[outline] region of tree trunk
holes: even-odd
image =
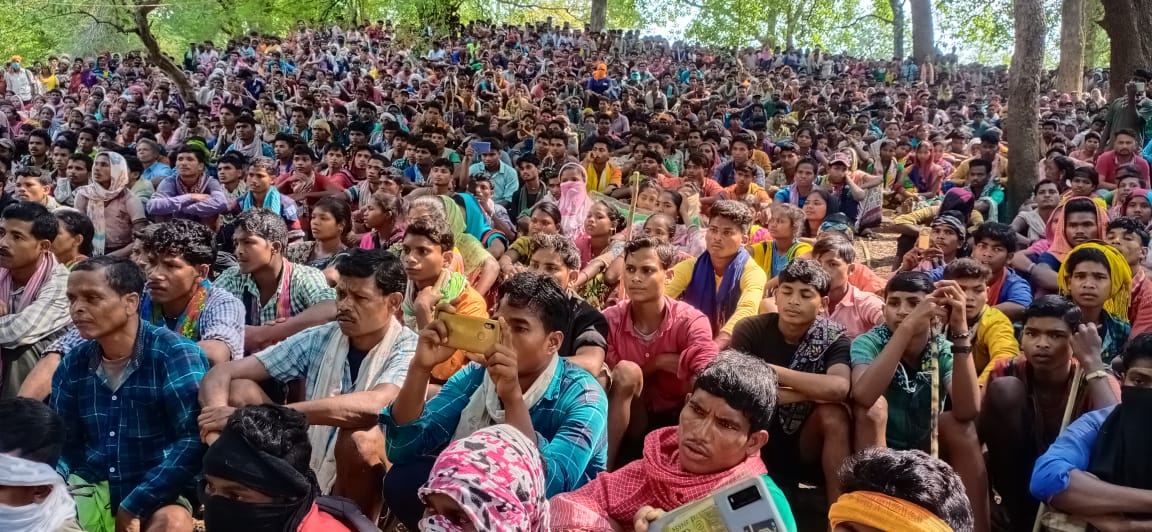
[[[1084,49],[1084,67],[1091,68],[1102,64],[1098,57],[1103,51],[1100,40],[1104,37],[1101,33],[1100,21],[1103,15],[1103,7],[1100,0],[1086,0],[1084,5],[1082,25],[1084,33],[1085,44]]]
[[[157,65],[172,81],[176,86],[185,102],[190,103],[195,102],[195,92],[183,70],[169,59],[162,51],[158,42],[151,30],[148,18],[150,13],[156,8],[156,4],[147,4],[139,6],[133,11],[134,31],[138,36],[148,52],[150,61]]]
[[[607,7],[607,0],[592,0],[590,15],[590,27],[591,31],[599,32],[604,30],[606,25]]]
[[[1043,4],[1043,0],[1014,0],[1015,46],[1009,72],[1008,116],[1005,126],[1005,140],[1011,144],[1013,154],[1009,159],[1009,172],[1014,177],[1008,183],[1006,202],[1007,212],[1018,212],[1023,203],[1027,201],[1038,178],[1036,161],[1041,158],[1039,141],[1038,102],[1046,31]]]
[[[904,9],[904,0],[889,0],[893,15],[892,21],[893,23],[893,57],[901,60],[905,59],[905,30],[906,23]]]
[[[1061,12],[1060,47],[1059,67],[1057,71],[1056,88],[1058,92],[1071,94],[1077,100],[1082,87],[1083,77],[1084,50],[1085,46],[1083,23],[1084,13],[1084,0],[1063,0]]]
[[[1110,61],[1111,75],[1110,92],[1112,98],[1117,98],[1125,94],[1125,83],[1129,80],[1136,69],[1148,67],[1152,62],[1152,32],[1147,30],[1152,27],[1152,0],[1108,0],[1104,3],[1104,14],[1102,25],[1110,39]]]
[[[914,60],[919,63],[934,55],[934,30],[933,9],[932,0],[911,0],[910,6],[912,21],[913,55]]]

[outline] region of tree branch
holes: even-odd
[[[882,22],[889,24],[894,24],[893,20],[880,16],[874,13],[868,13],[857,18],[846,24],[842,25],[837,29],[846,29],[857,24],[863,20],[869,18],[873,18]]]
[[[118,23],[101,19],[89,12],[81,10],[77,10],[75,11],[69,11],[53,15],[46,18],[54,18],[77,15],[85,16],[91,19],[97,24],[107,25],[124,34],[132,34],[137,32],[134,28],[130,28]]]

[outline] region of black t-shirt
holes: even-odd
[[[356,381],[363,362],[368,354],[368,352],[349,347],[347,357],[347,362],[349,366],[351,379],[354,384]]]
[[[608,324],[602,313],[577,296],[569,296],[569,302],[571,306],[570,316],[571,320],[565,334],[559,354],[564,357],[574,356],[579,348],[586,346],[597,346],[606,350],[609,331]]]
[[[731,348],[745,352],[762,359],[773,365],[788,368],[799,346],[786,342],[778,327],[778,314],[772,313],[753,316],[742,320],[736,324],[732,334]],[[824,355],[824,368],[837,364],[850,364],[851,341],[846,335],[842,335],[829,346]]]

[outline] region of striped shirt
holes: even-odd
[[[29,346],[54,337],[71,323],[66,292],[69,269],[58,263],[43,284],[35,298],[28,306],[18,311],[13,311],[18,305],[24,294],[24,287],[15,288],[11,291],[9,299],[5,303],[9,312],[0,317],[0,348],[11,349]]]
[[[65,355],[53,378],[50,406],[65,422],[65,441],[58,469],[65,478],[74,473],[91,484],[108,480],[113,513],[118,506],[137,516],[147,516],[162,506],[173,503],[180,495],[193,487],[193,478],[201,471],[203,450],[197,420],[200,410],[198,399],[199,385],[208,370],[208,359],[195,343],[173,332],[141,321],[132,357],[123,371],[121,385],[113,392],[101,364],[103,352],[96,340],[87,340]]]
[[[547,497],[577,489],[605,470],[606,454],[607,401],[603,389],[590,373],[561,358],[552,381],[542,397],[529,411],[546,471]],[[420,417],[404,425],[397,425],[393,420],[390,406],[381,413],[379,420],[387,436],[385,443],[388,460],[395,464],[406,463],[422,457],[434,457],[449,444],[459,422],[463,410],[488,374],[483,366],[472,363],[456,373],[433,399],[427,402]]]
[[[305,265],[293,264],[289,283],[289,310],[291,316],[295,316],[307,309],[322,302],[336,300],[336,290],[329,286],[326,279],[321,271]],[[213,286],[230,293],[241,301],[245,306],[258,304],[260,297],[259,287],[251,275],[240,272],[239,267],[233,267],[223,272],[216,280]],[[276,320],[277,305],[280,295],[280,280],[277,279],[277,292],[258,310],[260,323],[248,323],[249,309],[245,307],[246,317],[246,325],[257,325]]]
[[[256,354],[272,378],[283,384],[298,379],[306,379],[306,400],[318,399],[317,382],[323,358],[328,355],[326,349],[334,335],[342,334],[338,323],[333,322],[306,329]],[[382,384],[392,384],[398,387],[402,385],[415,352],[418,340],[417,334],[404,326],[399,333],[380,374],[366,389],[370,389]],[[355,384],[349,363],[346,359],[341,380],[341,394],[355,392]]]

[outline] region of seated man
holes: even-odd
[[[386,435],[387,456],[392,465],[384,479],[384,494],[390,509],[409,530],[414,530],[424,510],[417,498],[417,489],[427,480],[435,455],[449,443],[495,423],[508,423],[537,442],[545,464],[548,496],[580,488],[604,469],[607,402],[600,387],[589,373],[557,356],[569,318],[569,303],[564,293],[550,278],[526,271],[514,276],[503,285],[504,293],[496,313],[502,327],[501,340],[491,352],[483,355],[483,364],[470,364],[452,377],[437,395],[425,403],[432,368],[453,356],[455,350],[442,345],[448,334],[444,323],[436,319],[422,331],[409,372],[394,403],[380,414],[380,422]]]
[[[1033,301],[1032,289],[1027,280],[1018,275],[1009,266],[1017,248],[1018,240],[1016,232],[1008,225],[995,222],[985,222],[977,227],[972,233],[973,246],[971,254],[971,258],[979,262],[991,272],[988,281],[987,305],[996,308],[1012,321],[1019,321],[1023,316],[1024,309]],[[940,281],[944,274],[944,267],[942,266],[928,272],[933,281]]]
[[[772,437],[763,449],[762,458],[787,492],[794,491],[805,477],[805,464],[817,464],[822,469],[828,501],[839,496],[837,477],[840,465],[851,453],[851,420],[844,404],[848,399],[851,371],[849,366],[851,342],[843,326],[822,315],[827,305],[830,281],[829,275],[813,260],[795,259],[777,276],[780,282],[774,296],[779,313],[761,314],[742,321],[734,330],[732,348],[750,354],[771,364],[778,376],[780,387],[780,402],[771,431]]]
[[[139,318],[139,305],[146,280],[138,267],[126,258],[102,255],[77,264],[70,276],[67,290],[71,319],[86,341],[65,354],[53,378],[50,405],[64,421],[67,435],[59,469],[71,485],[95,485],[98,490],[108,489],[110,510],[119,530],[192,531],[191,503],[183,495],[192,491],[194,477],[200,470],[203,449],[196,421],[200,408],[197,398],[200,383],[208,369],[208,359],[195,343],[165,328],[157,327]]]
[[[1036,254],[1016,253],[1011,260],[1012,267],[1027,278],[1034,291],[1048,293],[1059,293],[1058,274],[1071,249],[1091,240],[1104,240],[1108,220],[1106,210],[1095,202],[1086,198],[1074,198],[1068,200],[1054,210],[1048,222],[1055,234],[1046,251]]]
[[[312,427],[313,464],[322,492],[347,497],[355,501],[369,518],[379,518],[384,438],[375,422],[380,411],[394,400],[407,373],[417,341],[416,334],[399,323],[397,317],[406,279],[398,258],[385,252],[354,249],[337,263],[337,320],[304,330],[254,356],[215,367],[202,382],[200,398],[204,411],[199,420],[201,432],[210,443],[238,406],[272,402],[257,383],[273,380],[283,385],[302,378],[307,384],[303,401],[288,406],[304,414]]]
[[[246,177],[247,191],[229,204],[229,212],[234,215],[256,208],[266,208],[280,215],[289,229],[289,241],[304,237],[299,217],[297,204],[290,196],[282,194],[274,185],[276,166],[275,160],[264,157],[259,157],[247,164]]]
[[[425,215],[410,221],[403,236],[401,260],[408,277],[402,307],[404,325],[414,331],[421,331],[432,321],[439,306],[445,304],[452,306],[455,314],[488,319],[488,305],[482,296],[471,286],[463,275],[450,269],[455,241],[453,232],[443,217],[436,215]],[[432,377],[437,385],[444,383],[467,363],[463,352],[459,351],[432,369]]]
[[[68,303],[65,294],[69,272],[67,268],[58,262],[52,252],[52,243],[60,229],[55,216],[42,205],[26,202],[9,205],[0,215],[0,356],[0,398],[15,397],[24,381],[33,371],[41,355],[68,324]]]
[[[665,295],[665,283],[670,271],[673,253],[671,248],[651,238],[641,238],[625,243],[623,285],[629,298],[603,311],[609,327],[607,364],[610,369],[608,454],[610,467],[615,466],[627,436],[631,436],[624,452],[627,459],[637,458],[644,435],[654,429],[675,425],[685,397],[691,389],[691,381],[718,353],[707,318],[692,306]]]
[[[1027,486],[1032,465],[1058,435],[1077,366],[1083,369],[1086,378],[1079,388],[1079,396],[1074,399],[1073,419],[1087,412],[1115,404],[1119,397],[1119,386],[1107,372],[1100,356],[1100,339],[1094,328],[1081,325],[1081,309],[1062,296],[1050,295],[1038,299],[1026,310],[1020,344],[1022,356],[997,362],[987,384],[978,425],[980,435],[987,448],[987,459],[993,486],[1000,495],[1012,530],[1027,529],[1034,520],[1039,502],[1029,495]]]
[[[789,530],[796,530],[788,500],[767,475],[759,453],[769,438],[772,415],[777,401],[777,381],[775,373],[765,362],[734,350],[722,352],[700,373],[682,410],[677,427],[667,427],[651,432],[645,439],[643,457],[614,472],[601,474],[582,488],[550,499],[550,526],[556,530],[580,530],[598,532],[635,528],[641,531],[662,514],[702,498],[720,488],[756,475],[764,475],[774,502]]]
[[[60,417],[42,402],[24,398],[0,399],[0,426],[5,427],[0,433],[0,500],[4,510],[0,515],[0,529],[11,532],[81,532],[76,522],[76,505],[64,481],[55,469],[62,452],[65,439],[65,427]]]
[[[158,185],[156,191],[147,204],[147,213],[153,217],[170,217],[190,219],[212,227],[216,226],[218,215],[225,213],[228,209],[228,196],[222,185],[205,173],[206,157],[205,152],[191,145],[183,145],[172,153],[176,174],[166,178]]]
[[[322,496],[312,479],[313,475],[309,461],[312,451],[310,430],[304,414],[285,407],[273,405],[257,405],[238,409],[230,416],[219,437],[205,453],[203,462],[204,482],[199,498],[204,505],[204,527],[206,532],[249,530],[269,530],[298,532],[348,532],[360,530],[374,530],[375,525],[351,504],[337,498]],[[277,475],[268,475],[267,471],[275,471]]]
[[[241,302],[228,292],[213,286],[207,281],[208,271],[216,259],[214,246],[215,236],[206,226],[187,220],[174,220],[154,227],[141,247],[142,256],[146,266],[147,290],[139,308],[141,318],[159,327],[165,327],[197,343],[209,358],[210,364],[217,365],[243,356],[244,329],[243,324],[244,311]],[[54,342],[20,389],[20,396],[44,400],[51,391],[51,380],[62,356],[84,341],[78,330],[74,327]]]
[[[1059,285],[1063,293],[1080,308],[1083,324],[1094,324],[1102,341],[1101,355],[1105,364],[1109,364],[1120,355],[1130,334],[1130,326],[1127,320],[1127,299],[1131,296],[1132,277],[1125,258],[1112,246],[1093,242],[1089,242],[1073,248],[1059,271]]]
[[[756,313],[762,299],[767,278],[763,269],[759,267],[745,248],[753,213],[742,203],[730,199],[713,204],[706,237],[707,250],[697,258],[684,261],[675,266],[666,292],[669,297],[681,299],[698,309],[709,319],[713,336],[719,350],[725,348],[730,344],[732,330],[739,321]]]
[[[842,234],[821,235],[812,249],[812,259],[818,262],[828,274],[829,281],[827,309],[829,319],[844,328],[844,334],[850,340],[882,323],[884,302],[875,294],[861,289],[850,282],[855,270],[864,268],[864,265],[855,263],[855,247],[852,241]]]
[[[15,180],[16,196],[19,200],[43,205],[51,211],[58,210],[60,206],[52,195],[51,191],[53,183],[51,176],[36,169],[26,169],[16,173]]]
[[[574,293],[571,289],[571,284],[579,273],[580,255],[572,241],[559,234],[538,234],[532,237],[529,270],[552,277],[568,296],[571,310],[570,320],[565,330],[564,341],[559,352],[560,356],[567,357],[568,362],[583,368],[599,379],[604,377],[606,348],[609,326],[603,314]]]
[[[1152,334],[1141,334],[1130,341],[1123,357],[1123,375],[1122,400],[1120,404],[1085,414],[1066,428],[1035,464],[1030,483],[1030,491],[1035,498],[1045,502],[1055,509],[1087,522],[1101,530],[1152,530],[1152,520],[1148,520],[1148,512],[1152,505],[1152,471],[1147,464],[1148,436],[1149,389],[1152,385]]]
[[[1148,332],[1152,332],[1152,283],[1148,282],[1147,272],[1143,266],[1147,254],[1150,241],[1149,232],[1138,219],[1125,217],[1114,220],[1107,225],[1107,242],[1123,256],[1133,274],[1131,296],[1127,312],[1132,337]]]
[[[233,237],[238,265],[225,271],[217,278],[215,286],[232,294],[243,303],[245,314],[245,352],[251,353],[280,341],[309,327],[329,322],[336,318],[335,293],[320,270],[307,266],[292,263],[283,257],[287,244],[287,228],[282,218],[269,209],[258,208],[241,213],[236,219]]]
[[[965,294],[965,313],[971,338],[972,358],[978,376],[978,382],[981,386],[985,385],[991,372],[998,362],[1012,359],[1020,353],[1012,323],[1005,315],[996,308],[987,305],[988,281],[991,275],[988,268],[973,259],[961,258],[943,268],[943,279],[955,282]]]
[[[960,474],[973,507],[978,531],[989,530],[986,474],[974,422],[978,412],[979,391],[965,312],[965,294],[954,281],[943,281],[935,288],[926,273],[918,272],[897,272],[886,285],[885,323],[853,340],[851,355],[853,381],[851,395],[857,409],[857,447],[888,446],[896,450],[927,449],[932,435],[932,367],[936,367],[939,380],[939,444],[942,455]],[[946,333],[933,330],[933,318],[946,312]],[[887,405],[886,417],[875,412],[882,403]],[[942,412],[946,399],[951,399],[951,412]],[[959,363],[953,367],[954,356]]]
[[[944,462],[918,450],[900,451],[883,448],[871,448],[850,458],[840,471],[840,483],[843,494],[829,507],[828,522],[833,532],[849,532],[869,530],[939,532],[968,531],[973,529],[973,513],[964,495],[963,486],[956,473]]]

